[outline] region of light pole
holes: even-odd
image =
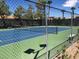
[[[46,54],[47,58],[48,59],[49,59],[48,54],[49,56],[48,49],[48,29],[47,31],[48,27],[48,19],[49,15],[48,17],[49,14],[50,6],[51,3],[53,2],[50,0],[46,1],[45,4],[44,9],[45,7],[44,11],[45,9],[45,14],[44,12],[45,16],[45,33],[46,37],[45,35],[45,40],[47,47],[46,46],[47,56]],[[46,9],[47,6],[46,5],[49,5],[49,6],[48,15],[47,16],[47,7]]]
[[[45,28],[45,42],[47,46],[46,48],[47,56],[46,54],[47,59],[49,59],[48,56],[48,29],[47,31],[48,27],[48,19],[49,15],[48,17],[49,13],[48,11],[48,16],[47,13],[47,9],[49,11],[50,10],[50,4],[53,2],[50,0],[46,0],[48,1],[44,0],[43,4],[44,12],[44,18],[45,22],[44,20]],[[49,10],[47,8],[47,6],[49,6]]]

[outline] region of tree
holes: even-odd
[[[2,1],[0,1],[0,14],[1,18],[5,18],[5,14],[7,16],[11,14],[9,10],[9,8],[7,4],[6,4],[4,0]]]
[[[41,16],[38,15],[38,13],[37,14],[41,19],[44,19],[44,14],[45,14],[45,3],[47,2],[45,0],[38,0],[36,6],[37,7],[37,12],[39,12]],[[42,16],[42,17],[41,17]]]
[[[46,2],[45,0],[38,0],[36,5],[37,9],[42,10],[44,10],[44,6]]]
[[[40,19],[44,16],[43,15],[40,11],[39,9],[35,11],[37,12],[34,14],[34,18],[39,19]]]
[[[22,18],[27,19],[33,19],[34,16],[33,9],[32,5],[29,5],[29,7],[26,12],[22,17]]]
[[[14,13],[14,16],[18,18],[18,21],[21,26],[23,26],[23,23],[22,16],[25,12],[25,10],[22,6],[18,6],[20,7],[17,7]]]
[[[19,18],[21,18],[24,13],[25,13],[25,9],[21,6],[20,6],[15,10],[14,15],[15,16]]]

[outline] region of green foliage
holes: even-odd
[[[14,16],[19,17],[17,18],[21,18],[25,11],[25,9],[21,6],[19,6],[15,11]]]
[[[44,19],[45,9],[46,0],[38,0],[36,5],[37,9],[36,14],[38,19],[39,16],[41,19]],[[39,5],[39,3],[40,3],[40,4]]]
[[[33,14],[34,16],[33,9],[32,5],[29,5],[29,7],[25,13],[22,17],[24,19],[33,19]]]
[[[44,8],[45,0],[38,0],[36,6],[38,9],[43,10],[44,10]],[[39,5],[39,3],[40,3],[40,4]]]
[[[41,13],[39,9],[38,9],[34,15],[34,18],[42,19],[43,18],[43,14]]]
[[[9,8],[7,4],[6,5],[5,1],[0,1],[0,15],[3,19],[5,14],[7,16],[11,14],[9,10]]]

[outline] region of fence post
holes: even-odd
[[[50,59],[50,49],[48,52],[48,59]]]
[[[77,31],[78,37],[78,41],[79,39],[79,27]]]
[[[79,28],[78,30],[78,35],[79,33]]]

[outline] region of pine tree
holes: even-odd
[[[33,8],[32,5],[29,5],[29,7],[26,12],[23,16],[22,18],[27,19],[33,19],[33,14],[34,16],[33,12]]]
[[[44,14],[45,14],[45,3],[47,2],[45,0],[38,0],[36,6],[37,7],[37,12],[39,12],[41,16],[40,16],[37,14],[41,19],[44,19]],[[42,17],[41,17],[42,16]],[[38,17],[37,17],[38,18]]]
[[[14,17],[15,16],[19,18],[21,18],[24,13],[25,13],[25,9],[21,6],[20,6],[17,8],[16,9],[14,13]]]
[[[7,4],[6,4],[4,0],[2,1],[0,1],[0,14],[1,18],[5,18],[5,14],[7,16],[11,14],[9,10],[9,8]]]

